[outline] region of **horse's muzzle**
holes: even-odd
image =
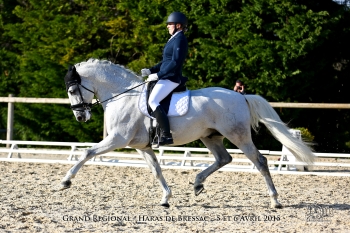
[[[85,117],[79,116],[75,119],[78,119],[76,120],[80,122],[85,121]]]
[[[84,110],[86,111],[74,111],[74,115],[75,115],[77,121],[80,122],[84,122],[88,121],[91,117],[91,112],[88,110]]]

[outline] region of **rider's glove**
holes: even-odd
[[[157,81],[158,80],[158,76],[157,73],[153,73],[155,74],[150,74],[147,79],[146,81],[148,82],[153,81]]]
[[[145,69],[141,69],[141,77],[143,77],[147,76],[151,74],[151,71],[149,69],[143,68]]]

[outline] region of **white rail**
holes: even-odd
[[[278,102],[269,102],[272,107],[293,108],[312,108],[333,109],[350,109],[350,104],[340,103],[300,103]],[[11,96],[7,97],[0,97],[0,102],[9,103],[32,103],[53,104],[68,104],[70,103],[68,98],[40,98],[22,97],[18,97]],[[95,99],[93,102],[96,101]]]
[[[70,103],[68,98],[41,98],[19,97],[15,97],[11,94],[9,94],[9,97],[0,97],[0,102],[8,103],[8,110],[7,127],[6,132],[7,130],[7,140],[12,140],[13,129],[14,107],[14,103],[29,103],[52,104],[68,104]],[[348,103],[299,103],[277,102],[269,102],[272,107],[277,108],[306,108],[339,109],[350,109],[350,104]],[[105,123],[104,122],[103,138],[107,135],[105,127]],[[93,100],[93,104],[94,102],[97,100]]]
[[[97,143],[61,142],[25,141],[0,140],[0,144],[10,144],[11,148],[0,147],[0,153],[7,153],[7,158],[0,158],[0,161],[17,162],[61,163],[62,164],[75,164],[78,159],[77,156],[82,155],[83,150],[96,144]],[[174,147],[159,147],[157,156],[162,168],[185,169],[206,169],[215,159],[209,155],[210,151],[206,148]],[[292,162],[284,159],[287,157],[280,151],[259,150],[261,154],[275,156],[272,160],[268,160],[269,167],[271,173],[295,174],[304,175],[321,175],[344,176],[350,176],[350,172],[341,172],[337,171],[327,172],[304,172],[291,169],[292,165],[306,166],[306,164],[301,162]],[[99,161],[94,158],[86,164],[116,166],[125,166],[148,167],[140,154],[132,154],[125,152],[111,152],[98,156]],[[231,163],[220,169],[224,171],[258,172],[249,159],[241,158],[233,158]],[[55,159],[54,156],[43,159],[21,158],[21,154],[59,155],[67,155],[68,159]],[[346,168],[350,167],[350,159],[349,162],[315,162],[314,166],[331,167],[342,167]],[[340,158],[350,158],[350,154],[326,153],[314,153],[317,157]],[[37,146],[69,147],[71,149],[57,149],[37,148]],[[239,154],[243,152],[238,149],[228,149],[229,154]],[[27,145],[36,146],[36,148],[19,148],[19,145]],[[176,154],[173,152],[183,152],[183,154]],[[16,153],[18,158],[13,158]],[[127,147],[124,149],[131,149],[133,148]]]

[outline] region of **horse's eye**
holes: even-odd
[[[71,86],[68,90],[69,95],[70,94],[73,94],[75,92],[76,88],[72,87]]]

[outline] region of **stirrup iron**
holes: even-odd
[[[159,127],[156,127],[156,131],[155,136],[152,141],[151,146],[153,148],[159,148],[160,142],[160,132]]]

